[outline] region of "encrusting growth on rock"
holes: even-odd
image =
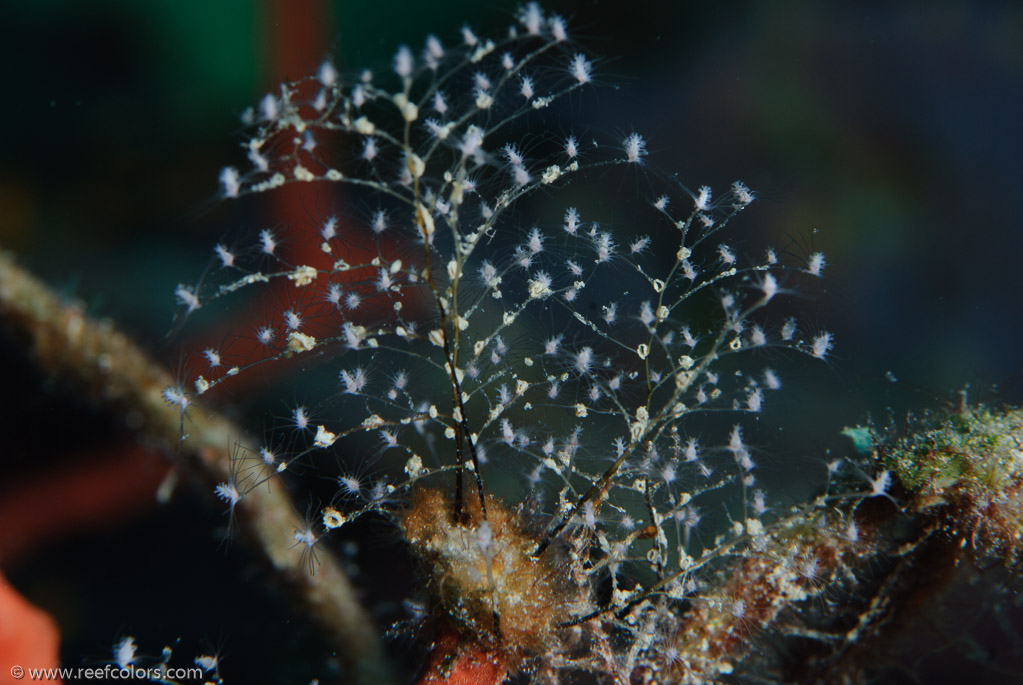
[[[952,535],[960,534],[962,544],[1003,556],[1010,561],[1015,560],[1023,539],[1023,410],[996,411],[986,407],[963,407],[960,411],[938,420],[931,418],[906,437],[889,445],[880,456],[883,464],[892,469],[906,488],[914,492],[913,509],[920,513],[939,516],[949,521],[948,531]]]
[[[438,603],[459,634],[488,645],[514,662],[539,654],[558,641],[559,626],[570,619],[579,607],[573,601],[566,570],[557,568],[551,553],[536,557],[538,541],[530,535],[519,516],[495,497],[487,496],[487,518],[483,518],[479,501],[476,497],[465,498],[461,520],[454,518],[451,498],[444,490],[424,488],[413,493],[410,506],[400,515],[400,525],[415,553],[428,565],[431,576],[432,601]]]

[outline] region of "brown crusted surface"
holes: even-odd
[[[526,657],[549,648],[559,624],[568,619],[564,591],[560,586],[556,569],[547,559],[534,556],[538,542],[526,533],[514,513],[496,498],[487,497],[487,518],[484,522],[478,499],[472,497],[465,503],[465,522],[453,523],[453,500],[439,489],[420,489],[413,494],[411,505],[403,515],[401,523],[407,539],[417,554],[429,564],[435,597],[461,632],[493,644],[500,644],[511,656]],[[490,527],[490,542],[486,541],[485,524]],[[498,616],[499,630],[495,630],[495,612]]]

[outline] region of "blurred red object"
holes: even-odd
[[[28,676],[29,669],[49,669],[58,667],[58,648],[60,636],[56,623],[49,614],[31,604],[10,585],[4,576],[0,573],[0,685],[24,682],[27,675],[29,681],[44,679]],[[46,682],[61,683],[60,678],[45,678]]]
[[[56,473],[44,472],[20,481],[0,498],[0,567],[6,567],[51,539],[108,525],[155,504],[157,488],[167,474],[170,465],[157,450],[128,441],[103,450],[79,455]]]

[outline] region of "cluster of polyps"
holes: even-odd
[[[791,348],[822,359],[833,346],[830,333],[803,333],[791,318],[778,325],[762,318],[790,275],[820,276],[825,259],[817,252],[799,266],[784,266],[773,249],[754,259],[720,238],[727,224],[754,201],[753,191],[738,181],[717,199],[706,185],[695,192],[662,177],[664,192],[642,198],[641,211],[599,201],[611,170],[656,182],[645,140],[638,132],[590,143],[545,124],[542,116],[571,94],[592,86],[593,63],[568,40],[564,22],[530,3],[504,39],[488,41],[465,29],[457,49],[428,37],[420,58],[405,46],[395,54],[392,76],[365,72],[350,80],[326,62],[315,76],[271,92],[246,118],[255,130],[245,143],[250,170],[224,169],[220,179],[227,198],[272,191],[282,185],[318,182],[344,185],[349,216],[324,218],[313,225],[260,231],[249,247],[216,246],[219,269],[202,287],[181,285],[176,292],[186,314],[200,314],[213,300],[263,289],[262,313],[205,350],[193,387],[201,395],[271,362],[318,356],[336,382],[330,408],[296,406],[258,452],[241,456],[240,481],[218,485],[218,494],[233,507],[264,480],[281,477],[296,460],[323,465],[365,449],[367,434],[387,457],[397,456],[405,475],[365,482],[355,465],[341,467],[339,500],[294,538],[310,550],[362,512],[396,510],[404,535],[430,567],[437,606],[463,633],[519,659],[534,656],[591,620],[609,621],[617,640],[606,637],[585,669],[630,673],[653,642],[637,618],[663,590],[677,607],[696,585],[691,533],[701,520],[702,496],[735,485],[737,528],[726,535],[737,546],[770,510],[756,482],[755,461],[738,425],[720,439],[700,435],[696,418],[712,409],[757,414],[782,381],[772,368],[741,363],[766,348]],[[501,460],[520,472],[536,507],[551,516],[541,535],[533,535],[484,486],[489,462]],[[166,397],[184,409],[191,393],[176,387]],[[559,558],[564,558],[572,583],[560,583]],[[611,599],[599,600],[596,588],[604,582]],[[556,191],[574,185],[570,202]]]

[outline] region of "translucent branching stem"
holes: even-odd
[[[482,512],[483,520],[487,519],[485,489],[477,451],[466,418],[466,410],[462,398],[462,390],[457,374],[457,358],[449,341],[448,330],[449,315],[443,301],[442,296],[432,272],[431,245],[433,233],[433,221],[426,212],[419,200],[419,182],[417,177],[414,183],[414,192],[416,211],[416,222],[424,241],[424,273],[429,288],[433,294],[442,328],[442,345],[452,392],[452,406],[458,417],[455,430],[456,467],[455,471],[456,485],[456,494],[453,513],[456,520],[463,519],[463,482],[464,460],[463,441],[468,447]],[[457,325],[453,325],[449,327],[457,336]],[[453,305],[453,311],[457,312],[457,299]]]

